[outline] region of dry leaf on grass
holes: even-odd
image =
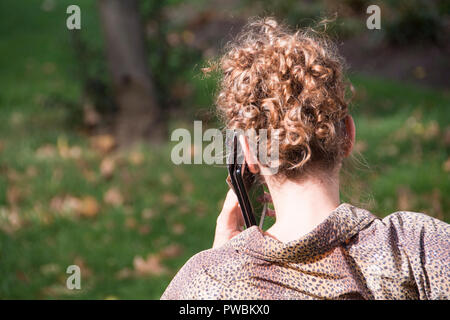
[[[7,168],[6,171],[6,176],[8,180],[8,181],[12,183],[21,181],[22,177],[15,169],[11,168]]]
[[[61,158],[67,158],[78,159],[81,157],[82,153],[82,149],[78,146],[74,146],[70,147],[66,138],[64,137],[58,137],[57,142],[57,146],[58,152]]]
[[[64,213],[73,211],[77,211],[80,206],[80,204],[81,200],[75,197],[68,195],[64,196],[57,196],[53,197],[50,201],[50,209],[51,209],[56,212],[60,213]]]
[[[190,208],[186,205],[181,205],[178,209],[179,213],[183,215],[184,215],[190,212]]]
[[[20,281],[27,284],[31,281],[30,280],[28,276],[28,275],[21,271],[16,271],[16,278]]]
[[[128,217],[125,221],[125,225],[127,229],[132,229],[136,228],[137,224],[137,223],[136,219],[132,217]]]
[[[183,183],[183,191],[188,195],[192,194],[192,193],[194,190],[194,186],[192,182],[188,181],[187,181]]]
[[[44,275],[50,275],[57,274],[61,272],[61,268],[58,264],[52,263],[48,264],[43,265],[39,268],[41,273]]]
[[[85,99],[83,106],[83,121],[85,125],[90,126],[95,126],[99,124],[101,120],[101,116],[100,115],[96,110],[94,104],[89,100],[91,99]]]
[[[149,233],[151,229],[151,227],[150,226],[145,224],[146,225],[143,225],[139,226],[138,231],[141,235],[144,235]]]
[[[446,172],[450,172],[450,156],[443,164],[442,166],[444,171]]]
[[[163,173],[160,178],[162,184],[166,186],[170,185],[172,182],[172,177],[167,173]]]
[[[74,212],[80,216],[89,218],[97,215],[100,211],[100,207],[97,201],[94,197],[90,196],[86,196],[79,198],[69,195],[63,196],[56,196],[52,198],[49,205],[52,210],[59,213],[67,213]]]
[[[162,196],[162,200],[163,204],[168,205],[173,205],[177,203],[178,202],[178,198],[175,194],[171,193],[164,193]]]
[[[120,206],[123,204],[124,200],[122,194],[118,188],[112,187],[105,193],[103,199],[105,203],[114,206]]]
[[[156,254],[149,254],[145,260],[139,256],[135,257],[133,261],[133,265],[135,270],[138,275],[148,275],[159,276],[168,273],[168,269],[162,265],[160,256]]]
[[[94,197],[90,196],[84,196],[78,204],[76,211],[83,217],[91,218],[97,215],[100,209],[100,207],[97,201]]]
[[[366,141],[361,140],[357,140],[354,146],[354,151],[357,152],[361,153],[365,151],[366,151],[368,146]]]
[[[36,150],[35,155],[38,159],[46,159],[53,158],[56,154],[56,149],[53,145],[47,144],[45,145],[40,147]]]
[[[172,232],[177,235],[180,235],[184,233],[185,229],[184,225],[180,223],[176,223],[172,225]]]
[[[149,220],[155,216],[155,212],[154,210],[150,208],[147,208],[142,211],[141,216],[144,220]]]
[[[36,167],[32,166],[28,166],[26,169],[26,175],[31,178],[32,178],[36,177],[38,173]]]
[[[100,172],[103,177],[108,179],[112,177],[114,173],[116,166],[115,159],[111,157],[107,157],[103,159],[100,165]]]
[[[124,268],[116,273],[116,278],[120,280],[123,279],[129,278],[133,276],[134,274],[133,270],[132,270],[128,268]]]
[[[11,206],[17,206],[20,201],[22,197],[22,193],[20,189],[16,186],[9,186],[7,190],[7,195],[6,193],[8,204]]]
[[[410,189],[407,187],[402,186],[397,189],[397,206],[400,212],[401,211],[406,211],[410,210],[414,207],[413,206],[412,202],[414,197]]]
[[[116,142],[115,138],[111,135],[105,134],[101,135],[99,135],[91,138],[91,144],[92,148],[102,153],[107,153],[113,150],[116,146]]]
[[[163,258],[172,258],[180,256],[183,252],[183,251],[182,247],[178,244],[172,244],[164,248],[160,251],[160,256]]]
[[[143,163],[145,158],[142,152],[136,151],[132,151],[129,156],[128,158],[130,163],[134,165],[139,165]]]
[[[10,234],[18,230],[24,225],[24,221],[23,220],[20,216],[18,211],[14,208],[10,210],[6,208],[0,208],[0,215],[1,221],[0,226],[0,230],[4,230],[3,231]]]

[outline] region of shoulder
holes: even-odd
[[[227,283],[226,275],[231,273],[227,265],[233,265],[239,260],[239,256],[235,252],[230,246],[225,246],[215,249],[210,249],[202,251],[196,254],[189,259],[178,272],[173,279],[160,299],[213,299],[219,296],[223,287],[226,287]]]
[[[417,260],[420,264],[435,265],[441,265],[450,263],[450,252],[448,249],[450,246],[450,225],[445,222],[423,213],[406,211],[400,211],[390,214],[382,219],[377,219],[370,227],[366,234],[378,243],[383,243],[390,246],[396,247],[404,252],[410,258],[410,262]]]
[[[411,236],[416,237],[430,236],[439,237],[445,240],[449,240],[450,234],[450,225],[440,220],[423,213],[406,211],[399,211],[391,214],[382,219],[382,223],[388,228],[395,228],[404,235],[411,237]]]

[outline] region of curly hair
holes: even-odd
[[[269,135],[277,130],[279,161],[278,173],[286,177],[296,177],[307,170],[318,165],[322,168],[333,168],[342,158],[348,138],[345,134],[343,119],[348,115],[348,101],[346,100],[347,84],[343,77],[343,61],[332,42],[311,29],[292,31],[285,25],[279,24],[273,17],[251,20],[236,38],[227,44],[225,54],[216,62],[221,74],[216,102],[217,108],[228,129],[257,130],[266,128]],[[205,72],[211,71],[207,67]]]

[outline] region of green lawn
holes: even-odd
[[[195,165],[174,166],[170,160],[171,143],[160,147],[142,145],[123,153],[107,152],[87,135],[68,122],[68,110],[58,103],[48,103],[55,94],[72,103],[79,102],[80,89],[74,74],[73,58],[65,25],[65,9],[70,1],[58,1],[52,11],[41,10],[42,1],[28,1],[26,8],[17,1],[7,0],[0,3],[0,67],[0,298],[21,298],[158,299],[175,273],[190,256],[211,246],[215,220],[227,188],[225,182],[226,170],[219,166]],[[450,164],[449,160],[450,96],[446,93],[360,75],[352,75],[352,80],[358,92],[352,110],[356,123],[359,155],[353,160],[354,166],[348,169],[352,175],[343,186],[343,200],[363,205],[382,217],[401,208],[413,211],[421,211],[449,222]],[[78,1],[82,9],[82,24],[93,37],[99,34],[92,1]],[[66,290],[66,267],[73,263],[82,268],[82,290]],[[200,100],[211,101],[210,92],[197,77],[193,83],[203,95]]]

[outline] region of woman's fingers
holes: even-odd
[[[244,221],[238,204],[238,200],[233,190],[231,188],[227,194],[222,210],[217,219],[216,229],[214,242],[213,247],[219,247],[240,232],[241,232]]]

